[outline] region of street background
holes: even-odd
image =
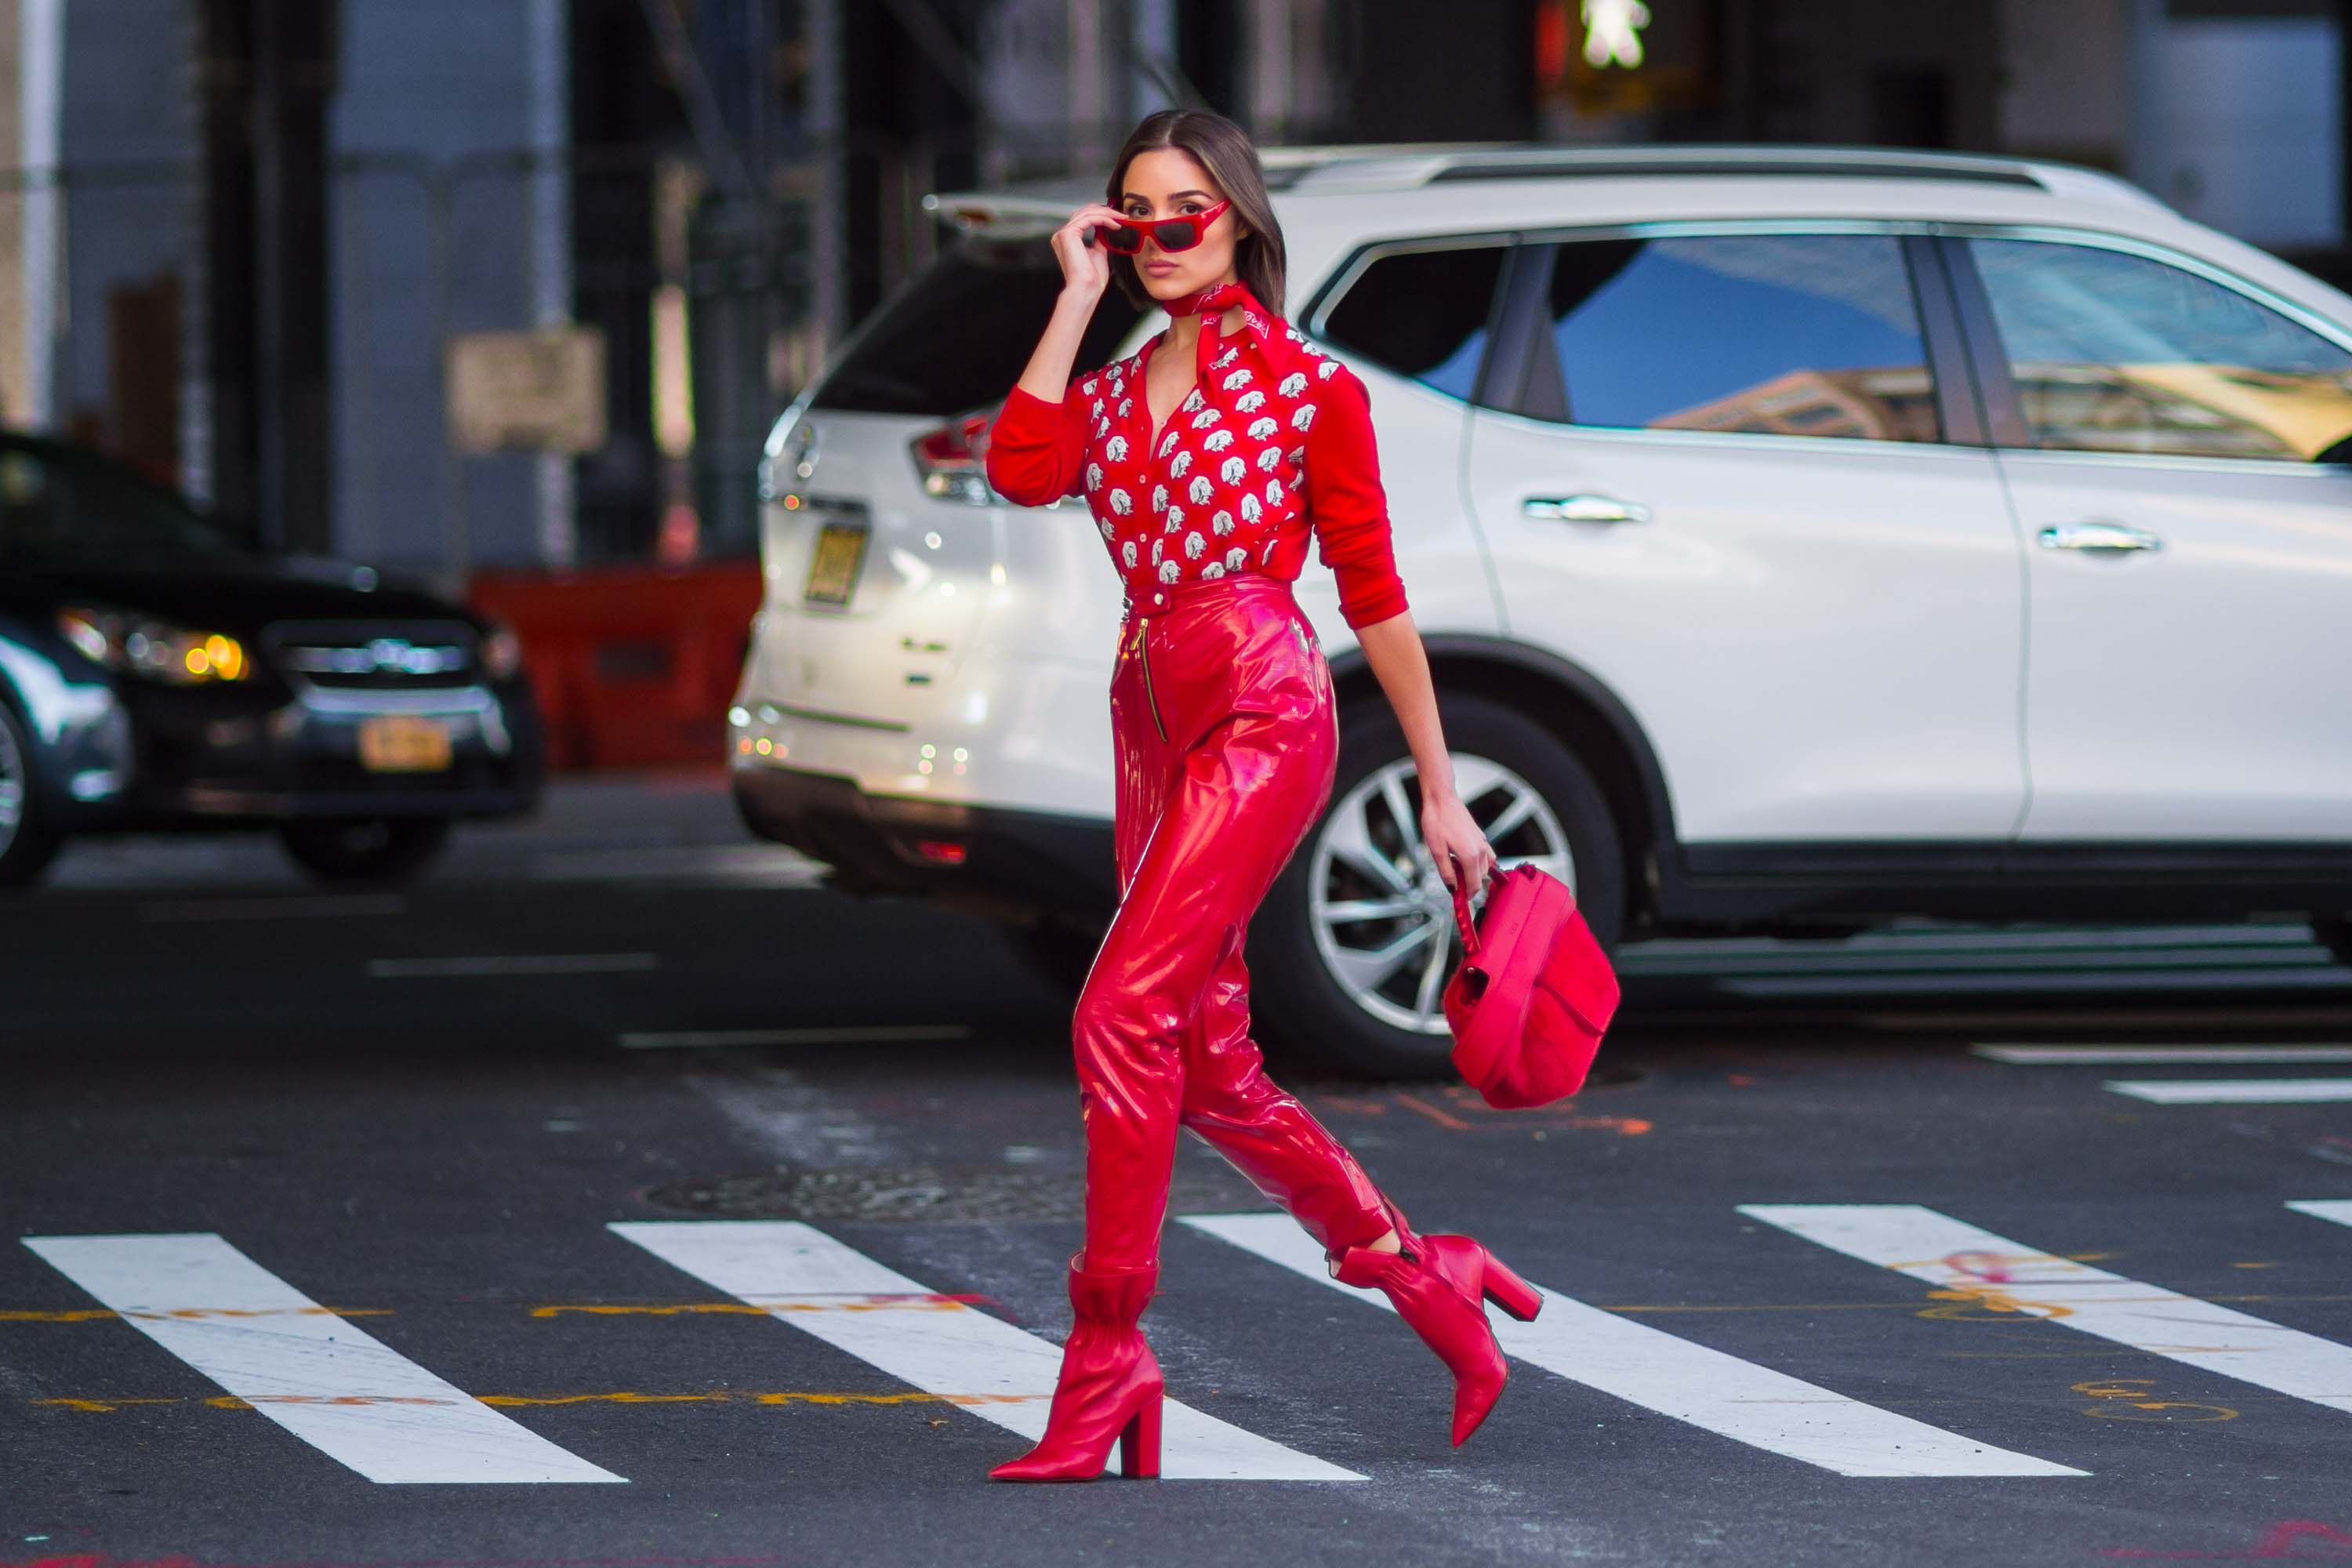
[[[925,196],[1098,172],[1143,112],[1206,103],[1280,149],[1433,142],[1865,145],[2052,157],[2127,176],[2185,213],[2337,282],[2347,279],[2347,4],[2316,0],[4,0],[0,16],[0,425],[92,448],[185,492],[255,544],[415,576],[517,628],[553,773],[530,815],[465,825],[415,880],[342,888],[303,875],[268,837],[146,833],[71,841],[40,886],[0,904],[0,1568],[1105,1563],[1884,1564],[2352,1559],[2352,973],[2300,918],[2209,925],[1899,922],[1861,935],[1654,940],[1621,952],[1622,1016],[1584,1094],[1506,1117],[1458,1084],[1276,1065],[1425,1230],[1471,1230],[1551,1296],[1493,1419],[1450,1452],[1443,1369],[1371,1297],[1333,1287],[1247,1184],[1190,1140],[1180,1153],[1151,1342],[1196,1426],[1197,1473],[1156,1485],[992,1489],[1059,1350],[1082,1192],[1066,975],[977,914],[832,888],[823,863],[753,836],[730,793],[728,711],[762,591],[761,467],[775,419],[872,313],[955,241]]]
[[[1280,1447],[1254,1464],[1336,1466],[1339,1479],[1000,1488],[982,1476],[1022,1442],[986,1417],[1002,1351],[946,1342],[929,1383],[788,1299],[763,1312],[627,1237],[630,1225],[804,1224],[875,1264],[1054,1343],[1065,1329],[1060,1263],[1078,1242],[1080,1134],[1067,1071],[1066,996],[1031,978],[988,923],[824,892],[789,850],[742,845],[715,773],[667,771],[565,782],[535,824],[474,829],[442,869],[398,893],[319,892],[275,860],[162,839],[77,852],[39,902],[0,909],[9,975],[0,1222],[15,1237],[203,1233],[556,1449],[626,1484],[374,1485],[353,1467],[450,1447],[490,1464],[541,1464],[434,1427],[428,1394],[372,1391],[391,1414],[373,1439],[313,1447],[197,1373],[21,1243],[0,1254],[0,1560],[17,1563],[975,1562],[1869,1563],[2330,1560],[2352,1531],[2342,1464],[2352,1151],[2339,1104],[2158,1105],[2112,1082],[2308,1079],[2352,1058],[2352,986],[2300,928],[1900,931],[1842,942],[1658,942],[1626,955],[1624,1019],[1586,1093],[1541,1113],[1492,1113],[1459,1086],[1299,1077],[1297,1087],[1423,1228],[1471,1228],[1549,1292],[1554,1328],[1473,1442],[1449,1452],[1443,1369],[1387,1315],[1183,1221],[1244,1215],[1296,1231],[1200,1143],[1181,1142],[1152,1341],[1179,1397]],[[1741,1205],[1916,1205],[2138,1286],[1906,1279],[1742,1213]],[[2129,1300],[2180,1291],[2179,1332],[2151,1345],[2076,1330],[2098,1290]],[[2210,1310],[2252,1314],[2268,1348],[2190,1366]],[[901,1300],[885,1343],[920,1342],[942,1309]],[[1979,1053],[2056,1040],[2094,1054],[2053,1066]],[[316,1400],[295,1357],[278,1415]]]

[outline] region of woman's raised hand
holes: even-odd
[[[1097,295],[1109,284],[1108,251],[1098,240],[1091,247],[1084,242],[1088,229],[1114,226],[1123,216],[1104,204],[1091,203],[1076,209],[1069,221],[1052,237],[1053,248],[1062,267],[1066,287]]]

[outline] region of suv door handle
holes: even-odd
[[[1562,497],[1530,497],[1522,500],[1522,513],[1534,520],[1592,522],[1643,522],[1649,521],[1652,513],[1646,505],[1600,494],[1580,494]]]
[[[2162,541],[2152,533],[2110,520],[2088,520],[2077,522],[2046,527],[2038,531],[2037,542],[2042,548],[2097,552],[2158,551]]]

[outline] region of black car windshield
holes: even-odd
[[[250,556],[252,548],[166,489],[150,483],[109,460],[57,446],[0,443],[0,558],[100,558],[196,556],[224,559]]]

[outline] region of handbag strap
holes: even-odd
[[[1451,858],[1455,874],[1453,892],[1455,918],[1463,939],[1465,960],[1476,958],[1481,951],[1479,937],[1472,914],[1466,877],[1458,858]]]

